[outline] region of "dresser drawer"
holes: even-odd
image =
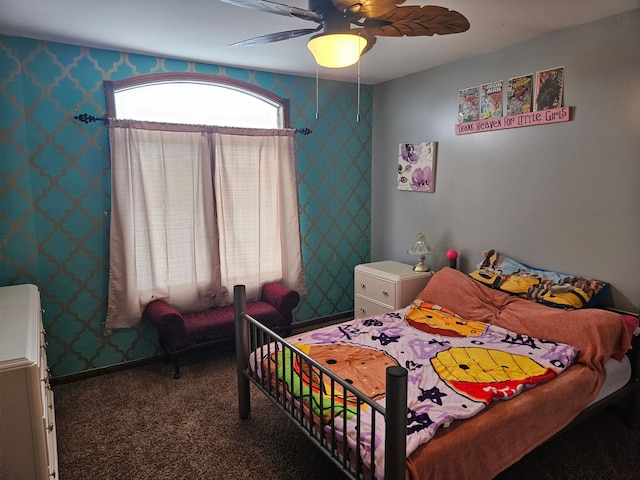
[[[57,478],[58,466],[57,443],[57,438],[54,401],[54,392],[49,386],[46,390],[46,398],[47,402],[45,406],[45,415],[44,419],[47,439],[47,460],[49,475],[50,478]]]
[[[0,433],[0,479],[49,480],[60,478],[58,473],[54,397],[49,382],[45,336],[42,327],[42,314],[39,291],[35,285],[26,284],[0,287],[0,333],[0,350],[2,354],[0,364],[0,409],[2,413]]]
[[[354,309],[355,307],[354,316],[357,318],[361,318],[378,315],[392,311],[395,309],[387,305],[380,304],[366,298],[359,296],[358,295],[355,299]]]
[[[389,310],[392,310],[396,302],[396,286],[395,282],[385,280],[357,272],[355,276],[356,292],[356,296],[362,296],[375,301],[389,306]]]

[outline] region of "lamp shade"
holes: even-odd
[[[367,43],[366,39],[357,34],[347,33],[326,33],[312,37],[309,41],[307,46],[313,55],[317,64],[324,67],[333,68],[340,68],[349,66],[355,64],[358,60]]]
[[[417,256],[419,261],[413,268],[414,271],[424,272],[429,271],[429,267],[423,263],[427,255],[435,253],[431,246],[427,242],[423,232],[421,230],[417,235],[417,240],[411,248],[407,250],[407,253]]]

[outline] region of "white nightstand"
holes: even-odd
[[[355,268],[355,276],[354,317],[359,318],[380,314],[396,310],[409,305],[426,285],[432,276],[432,272],[414,272],[412,266],[393,261],[382,261],[378,262],[358,265]]]

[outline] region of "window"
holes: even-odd
[[[105,82],[109,120],[112,169],[112,201],[109,293],[107,323],[108,328],[130,327],[139,322],[142,311],[150,300],[164,298],[181,310],[186,311],[227,304],[235,284],[246,284],[248,298],[257,296],[261,286],[268,281],[278,281],[304,294],[298,211],[293,131],[275,127],[288,124],[288,101],[250,86],[244,92],[239,82],[198,74],[163,74],[142,76],[117,82]],[[206,126],[216,120],[250,128]]]
[[[289,101],[277,96],[268,91],[255,86],[224,77],[195,73],[163,73],[137,76],[113,82],[109,81],[104,82],[107,101],[107,114],[109,118],[131,119],[173,123],[196,124],[259,128],[289,128]]]

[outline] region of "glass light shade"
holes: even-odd
[[[367,43],[366,39],[358,35],[349,33],[318,34],[310,39],[307,46],[313,55],[318,65],[330,68],[340,68],[349,66],[355,64],[358,60]]]
[[[413,246],[407,250],[407,254],[416,255],[419,261],[413,268],[414,271],[426,272],[429,271],[429,268],[424,262],[426,255],[435,253],[431,246],[427,242],[423,232],[421,230],[417,235],[417,239]]]

